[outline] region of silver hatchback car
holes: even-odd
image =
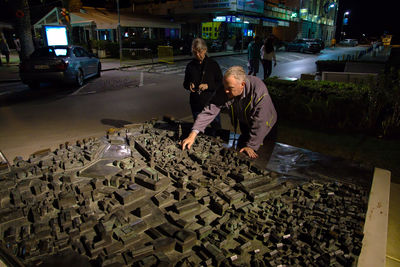
[[[26,84],[31,88],[39,88],[41,82],[61,82],[75,85],[79,87],[83,85],[85,79],[95,76],[100,78],[101,72],[101,63],[99,59],[91,53],[88,52],[83,48],[79,46],[45,46],[37,49],[33,52],[28,60],[23,61],[20,65],[20,75],[22,82]]]

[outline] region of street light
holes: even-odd
[[[348,25],[348,23],[350,11],[345,11],[343,15],[343,18],[341,28],[341,34],[340,36],[342,41],[345,34],[343,31],[344,25]]]
[[[122,63],[121,64],[122,58],[122,47],[121,32],[120,17],[120,13],[119,0],[117,0],[117,6],[118,20],[117,31],[118,35],[119,49],[120,67]]]

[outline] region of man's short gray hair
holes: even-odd
[[[238,66],[232,66],[226,71],[224,75],[224,79],[225,79],[230,76],[232,76],[237,80],[238,80],[239,82],[246,81],[246,73],[243,68],[244,67]]]
[[[197,51],[207,50],[207,45],[204,39],[200,38],[195,38],[192,43],[192,51],[196,50]]]

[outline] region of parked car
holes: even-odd
[[[321,49],[321,47],[319,43],[312,39],[297,39],[292,42],[287,43],[286,46],[286,51],[297,51],[302,53],[306,52],[319,53]]]
[[[95,76],[100,78],[101,72],[101,64],[99,59],[94,54],[90,53],[80,46],[46,46],[35,50],[31,55],[28,60],[23,61],[20,65],[20,75],[22,82],[26,84],[31,88],[39,88],[41,82],[59,82],[71,84],[78,86],[82,86],[85,79]]]
[[[345,39],[343,40],[338,44],[346,46],[351,46],[353,47],[358,45],[358,41],[355,39]]]
[[[223,45],[222,41],[218,40],[213,40],[211,43],[210,47],[209,45],[209,51],[212,52],[219,52],[223,51]]]
[[[316,42],[320,45],[321,50],[323,50],[325,47],[325,42],[320,39],[311,39]]]

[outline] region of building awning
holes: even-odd
[[[94,21],[98,30],[105,29],[117,29],[118,25],[118,14],[114,12],[108,11],[107,9],[101,8],[84,7],[80,12],[71,12],[71,23],[74,27],[74,19],[79,17],[83,20],[90,21]],[[170,21],[157,18],[141,17],[134,15],[120,14],[120,23],[121,27],[139,27],[162,28],[181,28],[181,24],[174,22],[170,22]]]
[[[118,13],[103,8],[83,7],[80,12],[70,12],[71,25],[72,27],[83,26],[88,26],[95,25],[97,30],[116,29],[118,28]],[[131,16],[125,13],[120,15],[120,23],[121,27],[130,27],[171,28],[180,29],[181,27],[180,23],[170,21],[158,18],[148,17],[140,17],[132,13]],[[40,28],[44,25],[59,25],[61,16],[59,8],[54,8],[36,23],[34,25],[35,28]]]

